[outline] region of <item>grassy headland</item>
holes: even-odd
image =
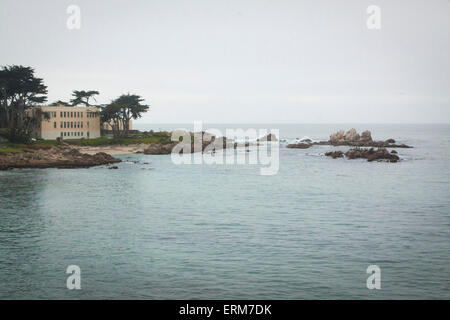
[[[103,136],[99,138],[91,139],[62,140],[67,144],[75,146],[98,147],[104,146],[125,145],[145,144],[156,143],[167,144],[171,143],[171,132],[153,132],[140,132],[132,134],[127,137],[111,137]],[[57,146],[59,141],[53,140],[39,140],[24,144],[6,142],[0,145],[0,154],[18,153],[27,150],[36,150],[49,149],[53,146]]]

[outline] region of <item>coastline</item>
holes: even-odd
[[[112,156],[107,153],[98,151],[92,154],[82,153],[76,148],[66,145],[62,145],[57,147],[51,146],[35,149],[25,148],[20,151],[9,153],[0,153],[0,170],[20,169],[31,168],[41,169],[48,168],[84,168],[121,162],[121,160]]]
[[[68,143],[61,141],[56,141],[56,145],[51,144],[23,145],[19,148],[7,151],[4,147],[4,153],[0,152],[0,170],[6,170],[16,168],[77,168],[116,163],[122,161],[114,155],[142,154],[153,155],[165,155],[170,154],[178,143],[169,142],[169,133],[165,132],[163,137],[149,137],[142,139],[131,139],[127,141],[122,139],[115,141],[108,140],[80,141],[85,144]],[[361,158],[366,158],[369,162],[374,160],[396,162],[400,159],[395,150],[388,152],[385,148],[412,148],[405,144],[398,145],[393,138],[384,141],[372,141],[371,132],[366,130],[360,136],[353,127],[346,132],[341,130],[331,135],[329,140],[316,142],[308,139],[295,144],[289,144],[285,147],[292,149],[305,149],[316,145],[349,146],[355,148],[345,153],[346,158],[350,159]],[[223,137],[211,136],[202,141],[201,149],[203,153],[209,149],[213,151],[217,149],[247,147],[253,143],[238,143]],[[267,141],[279,141],[275,135],[270,134],[257,140],[256,144]],[[336,159],[345,156],[342,151],[326,152],[325,155]],[[194,144],[190,143],[190,152],[195,152]],[[201,135],[207,135],[203,131]],[[365,147],[371,149],[360,149]]]

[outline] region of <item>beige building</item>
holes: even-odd
[[[37,139],[54,140],[59,137],[63,139],[79,139],[83,138],[87,139],[98,138],[100,137],[100,109],[96,107],[72,106],[66,106],[60,105],[58,106],[45,106],[39,107],[43,112],[47,112],[50,117],[49,119],[43,119],[35,135]]]

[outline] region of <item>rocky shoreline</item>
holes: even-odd
[[[81,153],[75,148],[65,145],[54,147],[49,145],[48,148],[32,149],[24,149],[23,152],[3,154],[0,154],[0,170],[5,170],[17,168],[37,168],[41,169],[48,168],[84,168],[121,162],[121,160],[103,152],[99,152],[93,155]]]
[[[0,153],[0,170],[5,170],[17,168],[84,168],[121,162],[119,158],[115,158],[110,154],[120,154],[141,153],[149,155],[166,155],[172,153],[177,145],[179,153],[210,152],[215,152],[216,150],[230,148],[247,147],[253,143],[237,143],[232,140],[221,137],[218,138],[205,132],[201,132],[203,139],[201,145],[194,145],[194,141],[187,146],[180,142],[161,143],[159,142],[143,144],[119,145],[91,146],[78,146],[72,145],[62,142],[56,146],[47,145],[36,148],[32,145],[27,146],[20,152],[14,152],[3,154]],[[259,141],[278,141],[275,136],[270,134],[258,140],[255,145],[259,144]],[[117,169],[117,165],[110,168]]]
[[[187,145],[182,142],[158,142],[142,144],[95,146],[74,146],[63,142],[57,146],[46,146],[38,148],[26,147],[20,152],[3,154],[0,153],[0,171],[15,168],[84,168],[121,162],[120,159],[115,158],[110,154],[128,154],[133,153],[151,155],[167,155],[173,152],[183,153],[206,152],[214,152],[221,149],[248,147],[252,145],[258,146],[262,142],[279,140],[272,133],[253,142],[239,143],[224,137],[217,137],[205,132],[198,132],[202,137],[202,144],[194,145],[194,139]],[[358,134],[354,128],[345,132],[341,130],[331,135],[328,141],[314,142],[310,139],[293,144],[288,144],[286,148],[297,149],[306,149],[316,145],[333,146],[349,146],[353,148],[346,152],[340,151],[331,151],[324,154],[333,158],[343,158],[352,159],[363,158],[369,161],[383,161],[396,162],[401,160],[394,149],[390,152],[385,148],[413,148],[404,144],[397,144],[393,138],[383,141],[374,141],[369,130]],[[193,137],[194,133],[189,133]]]

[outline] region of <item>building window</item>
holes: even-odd
[[[66,136],[66,132],[64,132],[64,136]]]
[[[63,112],[61,110],[60,115],[61,119],[63,116]]]
[[[81,128],[83,128],[83,120],[81,123]]]
[[[54,128],[58,127],[57,126],[57,124],[58,123],[54,122]]]
[[[81,117],[83,117],[83,112],[81,112]]]
[[[87,128],[89,128],[89,120],[87,123]]]

